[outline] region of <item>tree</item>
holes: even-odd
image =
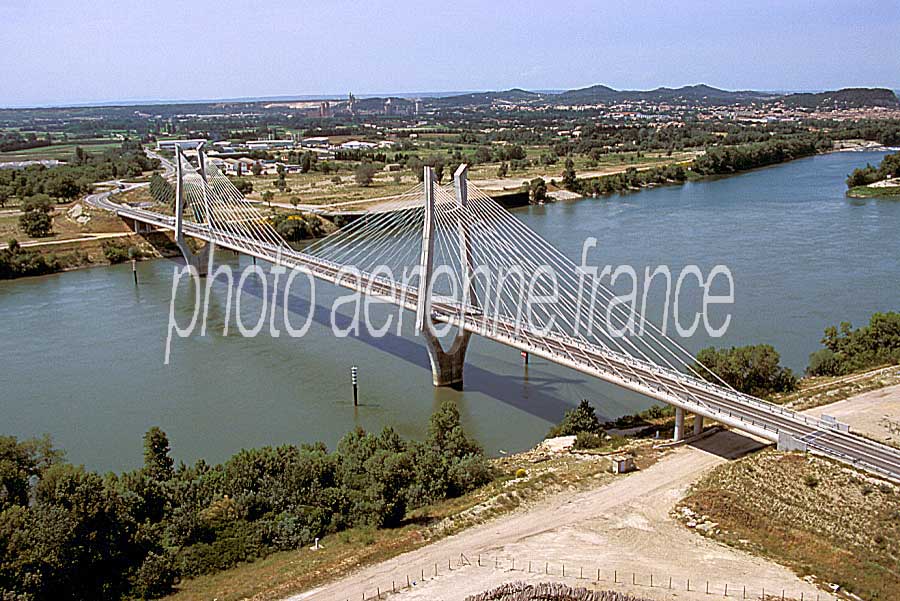
[[[503,178],[507,176],[509,167],[507,162],[502,162],[499,167],[497,173],[498,178]]]
[[[485,146],[481,146],[476,149],[474,156],[474,162],[477,164],[490,162],[492,157],[492,153],[490,147]]]
[[[837,327],[827,327],[822,342],[825,348],[811,355],[808,371],[812,375],[840,375],[880,365],[900,363],[900,313],[894,312],[873,314],[868,325],[855,330],[849,322],[843,322]]]
[[[274,198],[274,194],[271,190],[267,190],[262,193],[261,197],[263,201],[264,202],[266,202],[271,208],[271,203]]]
[[[442,158],[435,160],[433,165],[435,177],[437,182],[441,183],[443,179],[445,165]]]
[[[727,349],[705,348],[698,353],[696,371],[712,382],[718,382],[717,376],[740,392],[758,396],[780,392],[789,392],[795,390],[798,382],[797,378],[790,369],[779,365],[780,355],[771,345],[761,344]]]
[[[170,448],[167,436],[159,427],[155,426],[147,431],[144,436],[144,451],[143,456],[144,468],[149,476],[155,480],[161,482],[171,480],[174,475],[174,460],[169,456]]]
[[[34,210],[26,212],[19,217],[19,227],[28,235],[36,238],[49,236],[52,231],[52,220],[49,214],[40,210]]]
[[[253,192],[253,183],[247,179],[243,178],[236,178],[231,180],[233,184],[242,195],[246,195]]]
[[[54,450],[49,437],[19,441],[14,436],[0,436],[0,512],[12,505],[27,505],[29,501],[29,489],[31,479],[38,476],[47,468],[60,460],[62,455],[59,451]]]
[[[481,447],[466,435],[462,427],[458,409],[452,401],[444,401],[430,419],[427,436],[423,442],[413,448],[413,463],[416,476],[415,483],[411,486],[409,494],[414,504],[423,504],[439,499],[458,496],[489,481],[491,477],[491,469],[484,457]]]
[[[529,195],[529,199],[532,204],[538,204],[543,202],[546,198],[547,189],[545,181],[541,178],[536,178],[531,180],[528,186]]]
[[[51,213],[54,204],[49,195],[43,193],[26,197],[23,201],[21,208],[22,212],[38,211],[46,213]]]
[[[374,165],[366,161],[364,161],[357,166],[354,172],[355,180],[358,185],[365,187],[371,185],[376,171]]]
[[[308,173],[312,168],[313,161],[311,152],[305,152],[301,157],[300,163],[300,167],[301,173]]]
[[[576,173],[574,167],[574,163],[571,158],[567,158],[565,162],[565,167],[562,182],[564,188],[568,190],[575,190],[577,187],[577,182]]]
[[[77,197],[82,193],[82,189],[75,175],[73,174],[62,172],[48,179],[44,186],[44,190],[51,196],[65,200],[71,200]]]
[[[258,161],[256,161],[251,168],[251,171],[254,176],[258,176],[262,173],[263,169],[263,168],[262,164]]]
[[[596,415],[594,407],[586,399],[582,399],[577,407],[566,412],[563,420],[549,431],[548,437],[576,435],[583,432],[599,435],[603,433],[600,422]]]

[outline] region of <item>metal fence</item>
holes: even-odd
[[[509,573],[511,578],[520,578],[524,576],[545,576],[555,580],[562,579],[578,582],[580,587],[623,587],[635,591],[645,590],[653,595],[654,599],[683,599],[685,591],[712,598],[723,598],[756,601],[838,601],[838,597],[830,593],[822,592],[811,593],[792,591],[775,586],[751,588],[739,582],[729,582],[718,579],[702,579],[643,571],[586,565],[575,562],[549,561],[541,559],[519,559],[507,556],[502,557],[477,554],[471,557],[465,554],[402,573],[395,579],[362,594],[363,601],[379,599],[417,587],[437,578],[462,570],[494,570]]]

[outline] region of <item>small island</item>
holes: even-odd
[[[855,169],[846,181],[848,187],[847,196],[854,198],[889,197],[900,197],[900,152],[885,156],[877,168],[869,164],[864,168]]]

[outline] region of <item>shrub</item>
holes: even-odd
[[[151,551],[144,560],[133,579],[133,592],[138,598],[153,599],[165,596],[172,592],[176,579],[176,572],[169,557]]]
[[[574,444],[574,449],[593,449],[598,448],[603,445],[603,440],[601,436],[592,432],[580,431],[576,436]]]
[[[519,468],[515,473],[515,477],[518,478],[524,478],[528,475],[527,474],[526,470],[523,468]]]
[[[371,185],[376,171],[375,166],[368,162],[361,162],[356,168],[354,172],[354,176],[357,184],[364,187]]]
[[[819,478],[813,474],[807,474],[804,478],[804,484],[811,488],[815,488],[820,482]]]
[[[118,264],[134,258],[139,258],[141,254],[140,250],[134,246],[127,246],[114,241],[105,241],[102,246],[105,258],[112,264]]]

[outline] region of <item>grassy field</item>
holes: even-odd
[[[255,190],[247,197],[261,201],[263,191],[271,191],[275,203],[290,203],[292,198],[303,204],[326,204],[366,200],[404,193],[417,184],[419,180],[409,169],[394,172],[378,171],[371,186],[361,186],[356,183],[353,170],[348,166],[335,173],[324,174],[319,172],[286,175],[286,183],[290,191],[281,192],[275,187],[276,175],[246,176],[253,184]],[[646,153],[638,158],[637,153],[617,153],[604,156],[597,162],[580,157],[575,160],[576,174],[580,177],[593,177],[621,172],[630,167],[644,168],[688,161],[694,157],[694,152],[675,153],[671,156],[661,153]],[[469,175],[471,180],[492,190],[518,188],[523,181],[542,176],[548,183],[552,179],[561,180],[564,169],[564,160],[554,165],[535,165],[519,170],[510,170],[505,178],[498,177],[499,163],[486,163],[471,167]],[[448,182],[452,176],[451,160],[448,156],[442,183]],[[542,152],[548,152],[545,147],[527,148],[530,157],[535,158]],[[423,157],[438,155],[445,156],[443,152],[422,152]]]
[[[534,502],[551,494],[598,486],[614,478],[606,462],[567,455],[544,457],[531,452],[496,460],[495,465],[500,475],[494,482],[468,495],[421,509],[408,514],[406,526],[390,530],[359,528],[326,537],[321,543],[322,549],[314,552],[307,549],[279,553],[217,574],[200,577],[180,583],[178,592],[168,597],[169,601],[234,601],[251,598],[258,601],[279,599],[314,587],[364,566],[382,561]],[[639,468],[647,468],[659,458],[659,452],[652,449],[649,441],[637,441],[632,446]],[[515,477],[517,470],[525,470],[525,476]]]
[[[128,230],[123,221],[116,216],[105,211],[86,209],[92,217],[88,223],[82,225],[67,217],[66,212],[71,205],[57,205],[52,215],[53,227],[52,235],[41,238],[32,238],[22,231],[19,225],[19,219],[20,213],[5,212],[0,214],[0,241],[5,242],[14,237],[18,242],[39,241],[44,242],[76,238],[92,233],[123,232]]]
[[[107,138],[80,140],[75,143],[56,143],[50,146],[7,152],[0,152],[0,162],[6,162],[36,160],[59,160],[66,161],[74,158],[75,148],[79,146],[89,153],[101,153],[110,149],[119,148],[123,142],[119,140],[111,140]]]
[[[706,535],[790,567],[801,576],[815,576],[819,582],[838,584],[844,590],[869,600],[900,600],[900,571],[897,566],[900,553],[900,490],[895,486],[860,473],[835,462],[814,456],[781,453],[769,450],[722,465],[703,478],[680,504],[679,516],[686,522],[705,524]]]
[[[805,377],[800,380],[798,390],[792,393],[776,395],[769,399],[773,402],[786,405],[796,410],[805,410],[846,399],[869,391],[900,383],[900,378],[897,368],[890,368],[880,367],[869,371],[835,377],[826,376],[820,377]]]
[[[854,198],[881,198],[885,197],[900,198],[900,186],[882,187],[859,186],[848,189],[847,196]]]

